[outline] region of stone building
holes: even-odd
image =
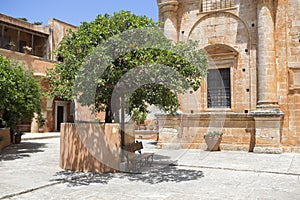
[[[158,0],[159,14],[159,20],[164,22],[163,29],[166,36],[176,42],[186,41],[190,39],[199,41],[199,46],[207,52],[209,59],[209,67],[208,74],[199,90],[193,94],[189,93],[179,97],[183,114],[172,117],[158,116],[161,125],[159,145],[177,144],[182,148],[205,148],[203,136],[208,130],[218,129],[224,133],[221,145],[221,149],[239,150],[276,153],[287,152],[300,152],[300,0],[294,0],[162,0]]]
[[[56,19],[50,19],[48,25],[35,25],[22,20],[1,14],[0,15],[0,54],[1,54],[10,59],[14,59],[24,63],[24,67],[33,71],[35,77],[39,78],[44,89],[47,89],[48,85],[48,81],[46,75],[46,70],[54,67],[54,64],[60,59],[55,57],[51,52],[55,50],[59,45],[60,42],[69,29],[75,30],[76,27]],[[61,99],[48,99],[44,97],[43,102],[42,111],[46,121],[44,128],[44,131],[58,131],[60,128],[60,123],[63,122],[72,121],[73,119],[70,102],[59,100]],[[38,124],[34,119],[33,122],[23,122],[19,125],[19,129],[26,131],[38,132]]]

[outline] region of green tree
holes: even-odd
[[[80,94],[79,102],[85,105],[94,105],[97,111],[106,111],[106,122],[111,122],[113,116],[116,116],[121,104],[118,99],[126,99],[126,103],[127,113],[131,114],[137,110],[143,113],[147,112],[148,105],[154,104],[166,112],[173,113],[178,109],[179,103],[176,95],[184,92],[190,87],[197,91],[200,85],[200,78],[206,74],[207,61],[205,53],[198,48],[198,43],[194,41],[190,41],[186,43],[175,44],[168,40],[159,29],[159,24],[144,16],[137,16],[126,11],[122,11],[113,15],[98,16],[95,20],[90,23],[82,23],[77,31],[70,31],[69,35],[63,39],[56,53],[65,60],[47,73],[50,78],[50,95],[65,99],[70,100],[76,95]],[[115,110],[112,109],[112,104],[115,105]]]
[[[0,55],[0,114],[2,114],[2,118],[6,121],[7,126],[11,128],[11,133],[14,133],[17,123],[21,120],[30,120],[34,117],[34,112],[40,113],[41,109],[41,91],[39,83],[33,76],[33,73],[24,69],[22,65],[16,62],[10,60]]]

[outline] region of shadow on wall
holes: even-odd
[[[1,151],[0,157],[0,161],[6,161],[18,159],[21,159],[25,157],[30,157],[32,153],[44,152],[44,150],[40,148],[45,148],[47,144],[43,143],[26,142],[22,142],[21,144],[16,145],[12,145],[7,147]]]

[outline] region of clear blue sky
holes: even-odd
[[[107,13],[111,14],[118,11],[123,10],[127,10],[132,12],[138,15],[145,15],[151,18],[155,21],[158,21],[158,9],[156,0],[52,0],[48,1],[42,0],[0,0],[0,13],[11,16],[17,18],[23,17],[27,18],[29,22],[43,22],[43,24],[48,24],[48,20],[51,18],[55,18],[74,25],[77,26],[84,21],[89,22],[96,18],[97,14],[103,14]]]

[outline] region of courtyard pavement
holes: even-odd
[[[228,151],[212,152],[197,150],[158,149],[153,141],[143,141],[144,145],[143,152],[155,152],[153,167],[137,174],[121,173],[108,173],[104,174],[75,172],[63,170],[59,167],[59,133],[43,133],[41,134],[25,134],[20,145],[12,145],[1,151],[0,158],[0,199],[118,199],[235,199],[300,199],[300,154],[257,154],[244,152]]]

